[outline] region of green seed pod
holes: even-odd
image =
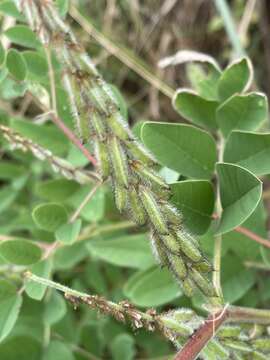
[[[120,186],[128,188],[128,177],[127,162],[125,154],[119,142],[116,137],[113,137],[109,139],[108,144],[110,151],[111,161],[113,166],[115,182]]]
[[[139,194],[142,201],[144,207],[149,217],[152,224],[156,231],[160,234],[166,234],[168,233],[168,229],[165,221],[162,215],[159,207],[155,199],[151,193],[150,194],[149,190],[142,186],[140,186],[139,189]]]
[[[154,158],[141,144],[134,140],[130,140],[132,141],[126,141],[126,145],[128,149],[129,152],[135,160],[139,160],[143,163],[148,165],[152,165],[156,164],[156,160]]]
[[[187,297],[191,297],[194,295],[194,291],[195,293],[197,287],[193,281],[193,280],[188,277],[181,282],[184,293]]]
[[[94,143],[96,158],[97,158],[100,171],[101,175],[103,180],[107,179],[110,174],[110,165],[109,158],[106,145],[102,142],[98,141],[95,141]]]
[[[252,352],[252,359],[255,360],[269,360],[269,353],[268,355],[264,355],[263,353],[257,351],[253,351],[255,352]]]
[[[257,350],[264,352],[270,352],[270,338],[263,337],[265,338],[260,338],[252,340],[252,346]]]
[[[92,127],[97,136],[99,140],[104,141],[104,140],[106,137],[106,133],[107,131],[101,115],[100,113],[99,113],[95,110],[93,110],[90,115],[89,115]]]
[[[190,275],[192,279],[197,285],[203,293],[207,296],[212,297],[216,296],[216,294],[215,290],[213,286],[209,281],[208,279],[207,279],[200,273],[195,269],[193,268],[191,268]]]
[[[217,336],[219,338],[236,338],[240,335],[242,330],[241,327],[237,326],[229,325],[225,325],[218,331]]]
[[[121,213],[126,209],[128,202],[128,191],[124,188],[120,186],[116,185],[114,188],[115,203],[117,208]]]
[[[203,360],[219,360],[218,356],[216,355],[214,351],[211,350],[206,346],[203,350],[200,355],[201,356]]]
[[[161,239],[164,245],[170,253],[175,254],[179,254],[180,252],[180,246],[178,242],[176,237],[171,234],[167,234],[169,235],[163,235],[162,234]]]
[[[224,339],[222,342],[224,345],[236,351],[238,351],[246,353],[250,353],[252,350],[252,349],[246,342],[239,340],[234,340]]]
[[[140,199],[138,193],[134,187],[132,187],[130,188],[128,193],[129,195],[129,207],[132,214],[132,218],[135,222],[137,225],[141,226],[145,224],[147,220],[145,211]]]
[[[194,311],[190,309],[181,308],[181,309],[174,310],[170,312],[171,316],[176,320],[181,322],[184,321],[189,321],[193,319],[195,315]]]
[[[180,280],[184,280],[186,278],[187,274],[187,269],[185,264],[182,258],[178,255],[169,254],[169,256],[170,266],[174,273],[176,277],[182,279]]]
[[[179,232],[177,234],[177,238],[180,244],[181,249],[184,254],[191,260],[195,262],[197,262],[201,260],[202,259],[202,255],[200,251],[194,244],[186,234],[187,233]]]
[[[169,329],[173,331],[179,335],[180,336],[184,336],[186,337],[192,335],[193,331],[192,327],[191,327],[186,324],[181,323],[170,317],[165,315],[164,315],[160,317],[160,318],[163,324]]]
[[[114,134],[120,139],[124,141],[127,140],[129,140],[132,136],[128,127],[128,124],[123,120],[121,115],[119,112],[115,111],[110,115],[106,117],[106,122]]]
[[[106,115],[108,109],[107,98],[102,89],[98,86],[90,86],[88,91],[89,93],[89,95],[92,101],[96,106],[98,111],[104,112]]]
[[[151,241],[153,252],[157,260],[160,264],[161,266],[165,266],[167,267],[169,266],[169,262],[168,257],[165,250],[164,246],[158,235],[153,231],[151,233]]]
[[[164,216],[170,224],[175,225],[179,228],[180,223],[181,225],[182,219],[181,215],[175,207],[170,204],[166,202],[162,203],[161,204],[162,212]]]
[[[139,161],[132,161],[131,165],[135,172],[137,172],[141,177],[141,178],[149,184],[154,192],[165,198],[167,198],[171,195],[169,186],[164,181],[161,177],[152,170],[151,170],[147,168]]]
[[[212,271],[213,269],[212,265],[207,261],[209,260],[204,259],[198,262],[199,263],[194,263],[194,268],[200,272],[204,273],[208,273]]]
[[[229,359],[229,352],[217,341],[212,339],[208,344],[207,347],[211,350],[217,355],[218,359],[225,360],[225,359]]]

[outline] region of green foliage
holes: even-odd
[[[83,306],[76,314],[61,295],[33,281],[24,282],[23,275],[26,270],[45,279],[54,278],[78,291],[105,296],[116,303],[127,298],[134,305],[144,308],[159,307],[162,312],[178,306],[202,308],[202,303],[196,293],[191,301],[184,294],[168,268],[158,266],[150,246],[148,230],[143,226],[139,229],[131,222],[121,219],[112,199],[112,190],[105,181],[89,201],[85,203],[74,221],[72,217],[95,186],[91,183],[80,184],[71,173],[64,173],[55,166],[55,156],[61,156],[60,164],[69,163],[89,176],[90,164],[60,131],[46,118],[32,121],[37,113],[37,103],[18,116],[13,116],[26,99],[21,99],[27,90],[47,108],[50,104],[51,89],[48,79],[48,66],[45,54],[37,35],[27,25],[21,24],[26,20],[11,1],[1,1],[0,12],[20,21],[2,34],[13,44],[8,51],[0,44],[0,100],[9,101],[13,112],[1,112],[0,121],[27,139],[47,150],[48,158],[45,162],[37,152],[29,152],[22,146],[15,149],[1,135],[0,200],[0,235],[0,265],[1,269],[0,292],[0,358],[7,360],[37,360],[100,358],[125,359],[169,357],[172,348],[160,338],[156,339],[154,334],[137,336],[124,324],[98,317],[95,312]],[[267,98],[261,93],[247,91],[253,78],[252,68],[248,58],[236,60],[223,71],[207,62],[208,73],[201,67],[189,67],[189,76],[194,89],[177,89],[172,101],[174,110],[192,124],[139,121],[133,130],[152,153],[160,166],[160,178],[145,167],[140,169],[144,182],[153,186],[153,194],[157,194],[154,182],[164,185],[164,194],[168,193],[167,182],[172,192],[171,201],[181,214],[179,222],[188,232],[181,246],[184,257],[200,257],[193,269],[193,280],[198,280],[197,266],[211,266],[196,251],[197,242],[190,235],[200,236],[200,242],[212,261],[215,236],[222,233],[221,283],[225,302],[248,305],[251,291],[256,292],[254,307],[263,306],[261,286],[256,271],[245,268],[246,261],[270,264],[269,250],[264,249],[245,234],[235,231],[240,225],[262,237],[266,237],[265,210],[262,198],[262,182],[258,177],[270,175],[270,133],[262,130],[269,131]],[[120,141],[110,141],[108,165],[112,162],[116,178],[122,186],[120,190],[115,186],[116,199],[126,206],[126,197],[131,191],[125,187],[133,173],[126,166],[126,152],[135,150],[133,141],[122,153],[120,146],[129,139],[129,130],[125,128],[128,118],[128,108],[125,100],[116,87],[110,85],[108,91],[112,91],[124,121],[120,128],[116,128]],[[52,64],[56,81],[56,94],[58,117],[71,129],[74,113],[63,87],[61,65],[52,52]],[[146,191],[144,195],[143,211],[150,206],[152,226],[164,230],[164,207]],[[67,14],[68,0],[58,0],[57,5],[62,19]],[[153,160],[147,153],[139,154],[152,164]],[[96,88],[93,98],[101,101]],[[107,120],[113,130],[113,118]],[[87,138],[87,150],[93,150]],[[130,214],[134,209],[128,208]]]

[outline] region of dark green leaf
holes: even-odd
[[[225,137],[229,135],[232,130],[254,130],[258,128],[267,117],[268,111],[268,105],[266,96],[264,94],[256,93],[252,93],[244,95],[235,95],[230,98],[217,109],[217,121],[220,127],[222,132]]]
[[[190,121],[199,126],[212,129],[212,130],[217,128],[216,119],[216,110],[219,104],[217,101],[209,100],[205,99],[197,94],[191,90],[179,89],[175,94],[173,99],[173,103],[174,107],[178,113],[186,119]]]
[[[44,295],[46,290],[46,286],[37,283],[32,281],[28,281],[26,285],[26,286],[25,290],[28,296],[36,300],[40,300],[42,299]],[[49,278],[50,274],[52,270],[52,262],[49,258],[48,260],[44,260],[37,263],[33,265],[30,269],[31,272],[36,275],[45,278]]]
[[[45,323],[50,326],[57,323],[58,322],[64,317],[67,311],[67,308],[66,303],[62,295],[54,291],[53,291],[48,301],[46,302],[43,317]]]
[[[185,176],[197,178],[210,178],[212,175],[217,157],[215,143],[211,135],[204,131],[189,125],[152,122],[146,122],[142,128],[142,139],[146,146],[150,149],[161,164],[174,170]]]
[[[25,265],[25,266],[33,264],[39,261],[42,253],[40,248],[33,242],[23,239],[14,239],[5,241],[0,244],[0,255],[7,261],[13,264],[20,265]]]
[[[52,340],[54,341],[51,341],[48,347],[45,352],[45,354],[42,359],[43,360],[75,360],[75,358],[72,353],[68,345],[57,340]]]
[[[39,78],[41,78],[48,75],[48,67],[46,59],[38,53],[34,51],[23,51],[22,54],[25,60],[27,66],[28,72],[34,75]]]
[[[12,27],[5,31],[5,36],[7,36],[9,40],[15,44],[22,46],[31,48],[35,48],[41,45],[41,44],[37,37],[34,33],[28,26],[21,25],[17,25],[13,27]]]
[[[200,235],[206,232],[211,222],[211,216],[214,208],[215,198],[213,188],[210,182],[201,180],[188,180],[174,183],[170,185],[173,193],[172,201],[180,211],[183,217],[184,222],[186,226],[192,233]]]
[[[25,19],[23,15],[24,14],[21,14],[14,3],[14,1],[10,0],[4,1],[2,0],[0,4],[0,12],[6,15],[6,16],[10,16],[16,18],[17,20],[24,21]]]
[[[242,91],[247,90],[252,80],[253,76],[253,71],[251,61],[247,58],[243,58],[238,60],[237,60],[230,64],[223,72],[218,82],[218,90],[219,96],[222,101],[237,93],[241,93]]]
[[[136,273],[133,277],[129,278],[128,282],[124,285],[124,294],[130,299],[132,303],[138,306],[149,307],[154,307],[165,304],[177,298],[182,294],[179,286],[173,278],[170,272],[166,268],[161,269],[154,266],[153,268]]]
[[[270,133],[264,134],[244,132],[237,131],[233,131],[230,135],[226,143],[224,154],[224,161],[238,164],[243,167],[246,168],[253,173],[258,176],[270,174],[270,164],[269,160],[270,156]]]
[[[65,179],[53,179],[51,180],[44,181],[42,182],[37,184],[36,191],[37,195],[47,200],[60,202],[65,201],[71,196],[79,189],[79,185],[75,182],[71,180]]]
[[[80,219],[77,219],[77,220],[71,223],[64,224],[57,229],[55,233],[55,236],[57,240],[65,244],[70,244],[74,243],[77,239],[81,229],[81,223],[82,223]]]
[[[114,265],[135,268],[145,269],[151,266],[156,262],[152,254],[149,242],[148,236],[144,234],[140,235],[128,235],[106,240],[91,240],[87,243],[87,247],[92,255],[97,257],[101,259]]]
[[[217,233],[225,233],[242,224],[255,210],[261,198],[262,192],[262,183],[257,177],[247,170],[239,166],[227,163],[219,163],[217,166],[218,179],[220,187],[221,204],[223,209]]]
[[[130,360],[134,359],[135,353],[135,343],[134,339],[131,335],[123,333],[115,337],[110,346],[113,360],[121,360],[125,359],[126,360]]]
[[[24,59],[20,52],[14,49],[10,49],[7,54],[6,63],[6,65],[8,69],[10,74],[17,80],[22,81],[24,80],[26,76],[27,70],[26,64]]]
[[[1,42],[0,43],[0,66],[2,66],[2,65],[5,61],[5,50]]]
[[[20,335],[21,336],[16,336],[9,339],[4,342],[0,347],[0,358],[4,360],[37,360],[41,359],[41,346],[39,342],[31,337],[30,336]]]
[[[34,221],[38,227],[44,230],[52,232],[56,231],[60,226],[67,222],[68,218],[67,213],[65,209],[62,205],[55,203],[46,203],[39,205],[33,210],[32,215]]]

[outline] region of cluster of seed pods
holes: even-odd
[[[114,95],[109,85],[100,76],[88,55],[78,42],[70,29],[59,16],[51,1],[31,1],[22,1],[24,12],[32,28],[39,36],[45,46],[52,42],[59,62],[62,66],[63,85],[68,94],[76,128],[83,140],[93,144],[101,175],[104,180],[109,178],[113,188],[116,205],[120,212],[125,214],[140,226],[149,225],[153,249],[161,265],[169,268],[181,284],[183,290],[187,296],[192,296],[195,290],[199,289],[208,299],[217,297],[215,289],[208,277],[212,270],[212,266],[203,255],[197,240],[184,229],[180,213],[169,201],[171,194],[170,188],[155,170],[156,162],[153,157],[135,138],[121,114]]]

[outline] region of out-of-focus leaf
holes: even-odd
[[[0,254],[7,262],[18,265],[23,265],[25,266],[33,264],[39,261],[42,253],[40,247],[33,242],[28,240],[22,239],[13,239],[11,240],[7,240],[0,243]]]

